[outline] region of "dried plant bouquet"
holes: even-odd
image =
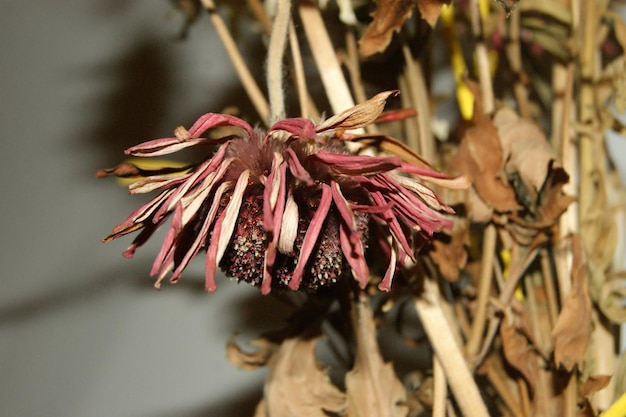
[[[200,116],[190,128],[178,127],[172,136],[141,143],[125,151],[132,158],[97,175],[130,178],[130,193],[152,193],[152,197],[115,228],[105,241],[139,231],[124,255],[130,257],[163,224],[168,229],[151,271],[159,288],[163,280],[177,282],[192,259],[204,251],[206,291],[216,291],[218,269],[229,278],[256,286],[263,294],[289,306],[292,316],[246,346],[228,340],[227,353],[230,362],[243,369],[270,368],[255,416],[348,416],[352,417],[451,416],[626,416],[626,360],[618,355],[619,325],[626,320],[626,275],[624,267],[626,213],[624,189],[605,143],[606,135],[626,135],[626,3],[615,0],[348,0],[326,1],[254,0],[231,2],[180,0],[171,2],[187,19],[182,35],[207,12],[250,99]],[[230,25],[245,24],[266,49],[265,62],[254,62],[240,52],[243,43],[222,17],[228,13]],[[182,151],[194,158],[186,164],[170,164],[160,157]],[[264,80],[257,80],[250,68],[264,67]]]

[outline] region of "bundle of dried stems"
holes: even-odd
[[[618,325],[626,321],[626,277],[623,261],[626,219],[624,190],[604,142],[607,129],[626,135],[626,27],[623,2],[606,0],[345,0],[329,1],[281,0],[230,2],[175,0],[190,22],[206,10],[257,113],[242,116],[271,128],[259,134],[238,117],[209,113],[188,130],[179,127],[175,137],[148,142],[128,150],[135,156],[157,156],[190,146],[209,144],[210,158],[193,166],[149,170],[130,162],[101,173],[142,179],[130,187],[136,192],[164,190],[113,231],[111,239],[138,229],[143,230],[126,254],[130,255],[171,214],[173,221],[154,269],[162,278],[174,268],[174,281],[197,251],[207,250],[207,289],[213,291],[215,268],[220,267],[231,277],[252,283],[293,308],[292,319],[254,341],[253,353],[230,340],[227,350],[230,361],[244,369],[270,368],[262,398],[255,416],[542,416],[625,416],[626,362],[617,354]],[[249,62],[222,16],[226,10],[258,31],[267,47],[266,63]],[[248,67],[264,65],[266,80],[256,80]],[[320,345],[335,360],[320,363]],[[319,111],[337,115],[324,120]],[[401,99],[389,99],[399,90]]]

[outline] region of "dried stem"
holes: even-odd
[[[484,41],[483,24],[480,9],[480,0],[470,0],[470,13],[472,33],[476,42],[475,49],[478,76],[480,85],[481,99],[484,114],[492,114],[495,108],[494,94],[490,71],[489,59],[486,45]]]
[[[506,54],[515,78],[515,83],[513,88],[515,97],[517,102],[520,115],[525,118],[530,118],[530,110],[528,102],[528,96],[525,84],[526,80],[526,75],[523,70],[522,63],[520,43],[520,11],[517,9],[511,13],[508,28],[508,40],[506,48]]]
[[[523,276],[528,267],[534,260],[539,250],[535,248],[528,253],[526,255],[519,263],[513,264],[510,268],[508,277],[497,301],[502,305],[508,304],[520,280]],[[473,366],[476,367],[483,361],[486,356],[497,333],[500,321],[499,317],[494,316],[489,320],[489,324],[484,342],[481,350],[477,357],[473,360]]]
[[[287,38],[290,19],[291,4],[291,0],[279,0],[277,4],[277,10],[270,38],[267,59],[267,71],[266,71],[272,122],[273,122],[285,116],[285,111],[283,87],[283,60]]]
[[[432,417],[445,417],[447,393],[447,383],[444,370],[438,356],[433,357],[433,400]]]
[[[464,415],[475,417],[489,417],[488,413],[477,386],[458,346],[441,308],[439,294],[435,283],[427,278],[424,283],[424,290],[420,297],[415,299],[415,307],[434,350],[435,355],[439,358],[451,389]]]
[[[547,298],[550,323],[551,328],[555,325],[558,313],[558,304],[556,290],[554,284],[554,279],[550,263],[549,252],[544,247],[540,252],[541,266],[542,276]]]
[[[435,157],[433,138],[430,126],[430,122],[431,118],[428,98],[429,96],[424,79],[423,72],[420,63],[415,61],[406,43],[403,43],[402,50],[406,68],[405,72],[407,77],[406,78],[410,93],[412,105],[417,112],[418,139],[419,143],[416,149],[427,161],[433,161]]]
[[[321,77],[328,98],[334,113],[338,113],[353,106],[355,104],[341,68],[319,10],[315,5],[304,2],[299,6],[299,12],[306,36]]]
[[[260,117],[260,119],[268,126],[270,119],[269,105],[263,94],[253,78],[223,20],[217,12],[214,2],[211,0],[201,0],[203,6],[207,11],[218,35],[228,54],[247,94]]]
[[[297,37],[297,34],[292,20],[289,25],[289,38],[291,54],[293,60],[295,81],[297,90],[301,117],[308,117],[312,116],[312,110],[310,105],[309,107],[309,96],[305,76],[301,53]]]
[[[507,407],[512,413],[514,417],[523,417],[527,415],[520,408],[517,400],[513,397],[504,380],[502,376],[495,367],[490,364],[486,367],[486,373],[487,377],[495,389],[498,394],[502,399]]]
[[[492,283],[493,269],[495,254],[497,232],[495,225],[489,224],[485,229],[483,239],[482,256],[478,281],[478,292],[476,312],[475,312],[470,335],[465,348],[466,354],[470,359],[477,354],[480,347],[484,332],[486,322],[486,318],[488,299]]]

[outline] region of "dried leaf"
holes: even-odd
[[[554,167],[556,157],[545,136],[538,126],[528,120],[520,118],[512,108],[504,107],[496,112],[493,119],[493,123],[497,130],[502,148],[503,158],[506,163],[504,167],[508,176],[518,175],[524,185],[530,201],[537,201],[539,191],[546,181],[549,167]]]
[[[476,125],[467,130],[459,146],[457,154],[452,158],[450,166],[468,176],[481,199],[489,206],[500,212],[511,212],[517,210],[519,206],[517,202],[514,189],[503,181],[503,155],[497,130],[489,118],[482,116],[476,116]]]
[[[379,0],[376,4],[376,10],[373,15],[373,20],[367,28],[360,41],[359,50],[362,55],[369,56],[385,50],[390,42],[394,31],[399,30],[405,21],[411,14],[415,0]]]
[[[588,397],[601,390],[608,386],[609,382],[610,384],[611,376],[609,375],[596,375],[594,376],[589,376],[585,382],[579,387],[578,392],[580,397]]]
[[[319,338],[308,338],[300,337],[284,340],[270,364],[270,372],[266,380],[264,391],[264,400],[257,408],[255,416],[288,417],[298,416],[327,417],[329,413],[341,414],[346,408],[346,395],[331,383],[326,372],[320,369],[315,358],[315,347]]]
[[[505,318],[500,325],[500,333],[502,341],[502,345],[505,359],[509,364],[520,372],[530,387],[531,392],[534,392],[536,388],[536,383],[539,379],[539,374],[538,357],[535,351],[529,343],[527,339],[517,328],[513,320]]]
[[[603,314],[614,323],[626,323],[626,272],[620,272],[622,273],[613,274],[605,278],[601,288],[598,305]]]
[[[250,352],[243,350],[237,343],[235,339],[236,335],[232,335],[227,343],[226,350],[228,360],[234,365],[243,370],[254,370],[267,365],[276,351],[278,347],[276,343],[272,342],[265,338],[259,338],[254,340],[249,343],[250,345],[258,347],[258,350]]]
[[[407,395],[404,387],[398,379],[391,364],[383,362],[376,340],[376,330],[371,310],[367,301],[360,300],[356,305],[356,318],[355,329],[357,341],[355,364],[352,370],[348,372],[345,379],[347,394],[347,417],[405,417],[409,411],[406,405]]]
[[[419,11],[424,19],[428,22],[431,27],[434,27],[441,13],[441,9],[444,4],[448,6],[451,2],[451,0],[418,0],[417,2]]]
[[[466,266],[468,256],[465,245],[467,244],[468,236],[467,228],[462,228],[453,232],[446,242],[442,239],[436,238],[432,241],[433,250],[429,252],[429,256],[437,266],[443,277],[450,281],[457,281],[460,275],[460,271]]]
[[[591,332],[591,313],[592,305],[588,290],[586,259],[581,239],[578,235],[571,236],[573,260],[571,276],[572,286],[563,303],[563,307],[556,321],[552,334],[552,340],[554,347],[554,359],[557,366],[562,366],[570,373],[575,365],[578,369],[582,369],[583,360],[588,346]]]

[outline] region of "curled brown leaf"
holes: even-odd
[[[592,305],[588,288],[586,259],[581,238],[577,235],[572,235],[571,240],[573,258],[571,276],[572,286],[563,303],[563,307],[556,321],[552,334],[552,340],[554,347],[554,360],[557,366],[561,366],[569,372],[576,366],[582,370],[583,361],[589,342],[591,331],[591,313]]]

